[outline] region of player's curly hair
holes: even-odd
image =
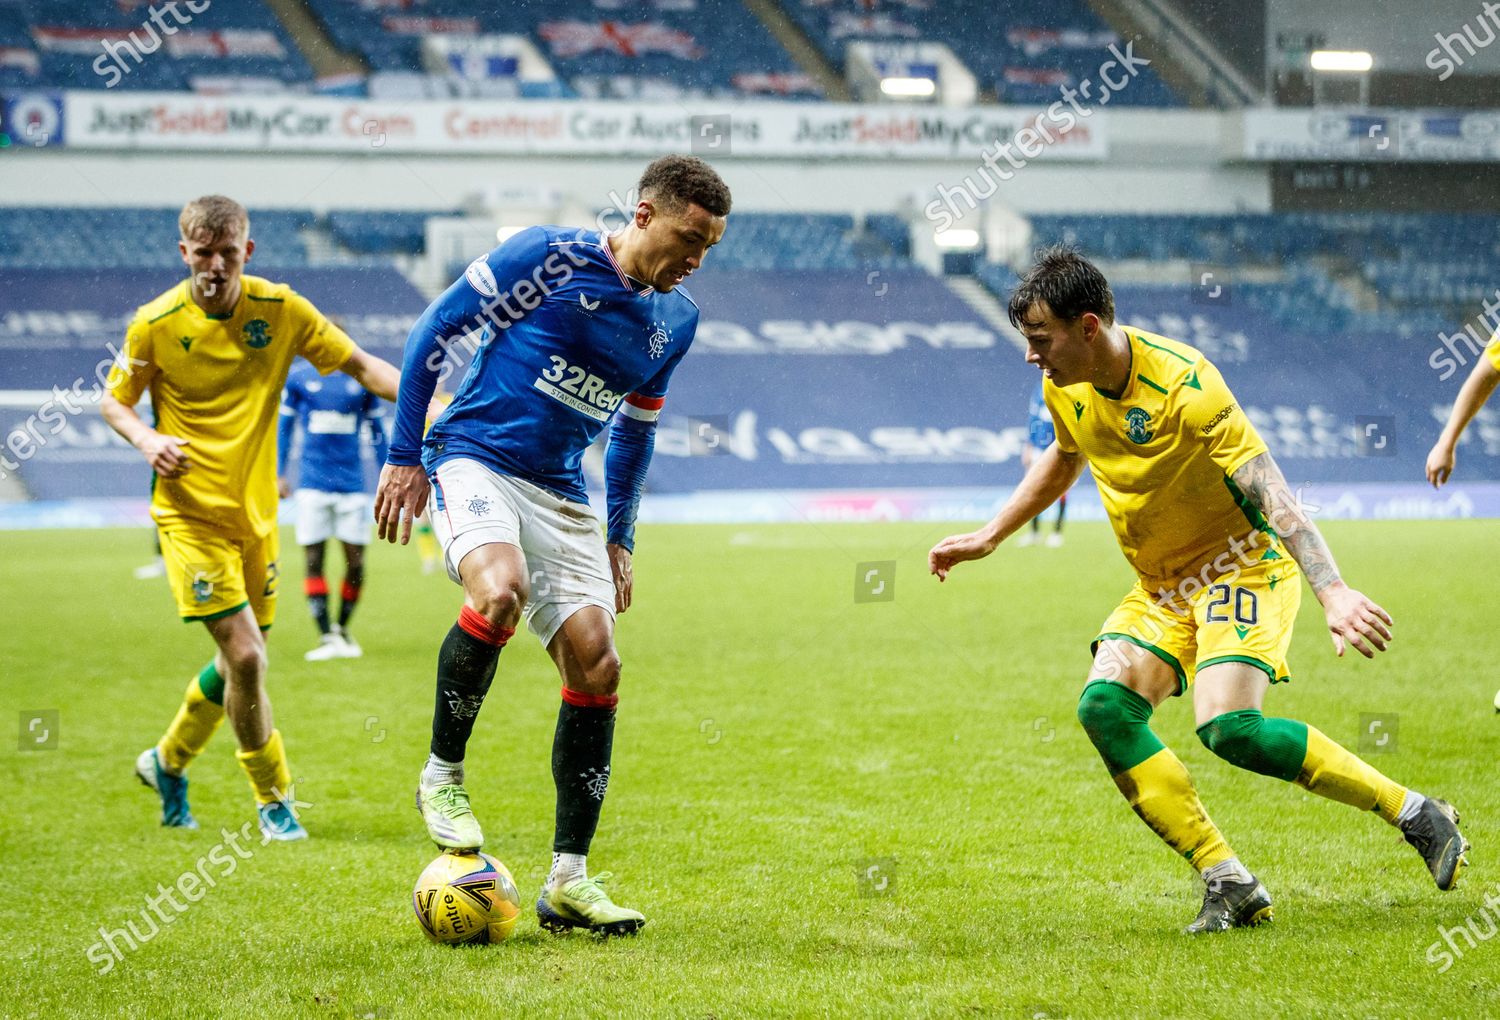
[[[732,202],[729,188],[715,170],[705,160],[689,155],[669,155],[657,159],[646,167],[638,183],[638,193],[641,198],[653,202],[665,211],[676,212],[695,202],[713,216],[722,217],[729,214]]]
[[[249,216],[244,206],[234,200],[222,195],[206,195],[188,202],[183,208],[179,217],[179,230],[183,238],[191,239],[202,232],[216,240],[228,237],[247,238],[249,229]]]
[[[1020,328],[1030,309],[1043,301],[1054,316],[1065,321],[1075,320],[1085,312],[1092,312],[1107,324],[1113,324],[1115,311],[1114,300],[1109,284],[1099,269],[1070,244],[1060,243],[1039,250],[1035,256],[1034,264],[1021,279],[1009,300],[1008,315],[1012,325]]]

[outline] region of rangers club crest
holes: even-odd
[[[658,320],[653,323],[653,328],[647,339],[649,355],[653,361],[665,354],[665,349],[672,339],[665,320]]]
[[[490,502],[487,498],[481,497],[473,497],[468,500],[466,504],[466,508],[468,512],[477,517],[484,517],[489,513],[490,507]]]

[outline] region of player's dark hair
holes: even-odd
[[[731,206],[731,196],[729,188],[714,169],[705,161],[696,157],[684,155],[669,155],[655,160],[646,167],[638,183],[638,196],[660,206],[665,210],[676,212],[694,202],[715,217],[728,216]]]
[[[1009,301],[1008,314],[1011,324],[1019,329],[1028,311],[1035,305],[1044,302],[1054,316],[1065,321],[1075,320],[1085,312],[1092,312],[1108,325],[1113,323],[1115,310],[1112,292],[1106,279],[1099,269],[1070,244],[1056,244],[1037,251],[1033,265],[1021,279]]]

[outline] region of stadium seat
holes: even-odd
[[[1111,58],[1107,46],[1122,39],[1082,0],[1025,0],[1002,4],[973,0],[959,0],[917,7],[899,0],[829,0],[817,3],[786,0],[781,7],[797,22],[835,67],[843,68],[847,43],[855,41],[886,42],[934,41],[947,45],[983,85],[992,86],[1001,102],[1042,106],[1058,100],[1062,85],[1077,85],[1084,77],[1098,81],[1100,64]],[[1146,67],[1110,100],[1113,104],[1128,106],[1161,107],[1184,105],[1151,69]]]
[[[467,35],[510,34],[526,36],[576,94],[588,98],[668,98],[770,94],[786,97],[817,97],[821,92],[739,0],[687,4],[607,5],[587,0],[558,0],[547,4],[479,6],[456,0],[430,0],[419,8],[397,10],[392,6],[345,0],[313,0],[310,5],[337,45],[364,57],[374,72],[423,72],[420,48],[422,33],[438,31]]]
[[[311,85],[314,73],[265,0],[238,0],[233,4],[214,4],[211,17],[188,23],[163,42],[163,34],[148,19],[150,9],[144,4],[80,4],[59,0],[30,0],[26,4],[0,8],[0,45],[32,49],[39,57],[41,83],[58,88],[87,89],[113,87],[136,90],[185,90],[230,78],[264,91]],[[126,51],[108,68],[118,68],[112,75],[95,68],[105,38],[128,44],[133,39],[142,49],[139,63]]]

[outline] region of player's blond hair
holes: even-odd
[[[223,195],[208,195],[190,201],[183,208],[179,217],[179,232],[184,239],[192,239],[200,234],[206,234],[213,240],[229,237],[247,238],[249,230],[249,218],[247,210],[239,203]]]

